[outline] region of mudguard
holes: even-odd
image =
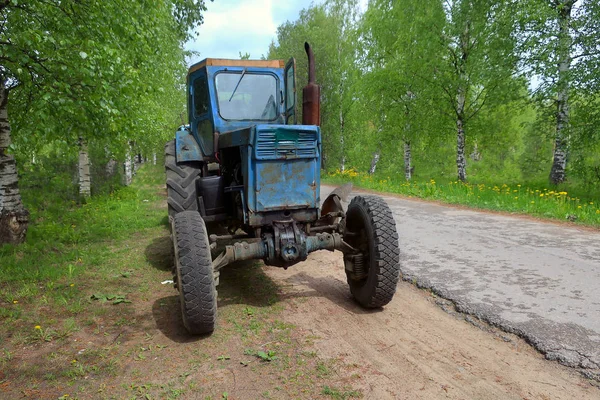
[[[189,126],[181,126],[176,132],[175,144],[176,148],[176,158],[177,162],[199,161],[203,161],[202,153],[199,145],[193,135],[189,129]]]

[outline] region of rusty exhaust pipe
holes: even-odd
[[[320,87],[315,82],[315,64],[314,55],[309,43],[305,42],[305,48],[308,58],[308,84],[303,89],[303,98],[302,121],[302,125],[315,125],[320,126]]]

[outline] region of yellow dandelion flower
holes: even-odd
[[[536,202],[534,201],[529,202],[532,204],[533,204]]]
[[[542,193],[538,196],[543,197],[545,195]]]
[[[40,325],[36,325],[34,328],[34,329],[39,330],[41,330],[41,326]]]
[[[18,304],[18,300],[14,300],[13,303],[14,304]]]
[[[516,185],[519,187],[521,187],[521,184]]]
[[[75,285],[76,284],[72,283],[71,282],[70,287],[74,287]]]
[[[594,202],[589,202],[590,205],[594,205]]]
[[[581,209],[583,207],[580,205],[579,204],[578,209]]]
[[[518,196],[513,198],[516,200],[518,199]]]

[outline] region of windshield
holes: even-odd
[[[216,84],[219,112],[222,118],[229,120],[261,120],[270,121],[276,119],[278,115],[276,98],[277,94],[277,82],[275,76],[270,74],[259,74],[236,72],[223,72],[216,75]]]

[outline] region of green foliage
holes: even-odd
[[[278,27],[277,36],[277,43],[273,42],[269,49],[268,58],[281,58],[286,59],[291,56],[303,62],[297,62],[297,88],[305,87],[307,80],[307,66],[303,43],[308,42],[312,46],[316,60],[316,78],[321,87],[321,124],[323,131],[328,133],[323,135],[323,152],[324,164],[334,167],[344,164],[347,154],[347,144],[354,131],[364,128],[364,124],[360,117],[360,111],[354,108],[356,103],[354,86],[359,72],[355,60],[359,8],[357,0],[330,0],[321,5],[315,5],[301,11],[298,21],[285,23]],[[297,117],[301,120],[301,111]]]
[[[90,143],[94,168],[101,169],[109,158],[122,161],[134,143],[136,152],[147,153],[160,148],[178,126],[185,107],[185,68],[183,42],[191,37],[192,28],[202,22],[202,13],[205,9],[203,0],[162,0],[149,3],[114,0],[54,1],[32,0],[27,2],[8,1],[0,4],[3,27],[0,33],[1,64],[0,69],[0,83],[10,91],[8,107],[13,139],[10,149],[19,158],[37,166],[36,160],[52,154],[72,161],[76,158],[78,138],[82,137]],[[94,194],[117,187],[117,178],[92,180]],[[10,133],[4,129],[0,134],[5,137]],[[95,176],[102,177],[97,169]]]
[[[540,0],[514,1],[406,1],[399,3],[380,0],[370,1],[364,14],[356,11],[356,2],[339,0],[312,6],[302,11],[296,21],[287,22],[278,28],[277,40],[270,45],[269,57],[305,59],[302,49],[305,39],[313,45],[317,62],[317,80],[322,86],[322,125],[325,166],[329,172],[351,168],[367,173],[378,154],[377,172],[401,180],[404,173],[404,143],[411,144],[413,177],[422,182],[430,179],[449,180],[456,174],[456,122],[460,118],[467,134],[465,153],[469,178],[474,182],[511,183],[531,183],[534,188],[542,187],[550,171],[556,126],[557,31],[555,5]],[[600,7],[592,0],[581,2],[570,29],[574,38],[572,69],[573,88],[570,99],[571,121],[569,130],[568,187],[591,191],[600,184],[600,157],[598,152],[600,117],[597,94],[599,70],[598,54]],[[299,88],[305,83],[306,63],[298,62]],[[457,101],[459,92],[466,95],[463,109]]]
[[[359,187],[420,198],[436,200],[452,204],[459,204],[477,208],[520,213],[560,220],[566,220],[592,226],[600,227],[600,192],[597,187],[593,190],[576,186],[562,185],[556,188],[549,189],[543,185],[543,181],[524,184],[513,182],[498,183],[496,175],[491,181],[480,180],[477,184],[460,182],[450,179],[442,179],[438,182],[434,179],[407,182],[402,179],[388,176],[360,174],[353,171],[348,171],[344,173],[337,172],[324,177],[325,182],[338,184],[352,182]]]
[[[34,168],[24,170],[22,175],[23,187],[23,199],[31,214],[31,224],[26,242],[20,247],[6,245],[0,247],[0,282],[34,282],[57,279],[59,277],[69,278],[80,273],[87,267],[96,267],[102,264],[107,256],[103,251],[110,241],[129,237],[136,232],[160,225],[163,215],[162,210],[146,210],[145,203],[158,199],[158,194],[152,189],[139,189],[150,182],[161,183],[163,178],[162,168],[157,167],[138,170],[135,187],[120,188],[112,193],[99,194],[84,204],[79,204],[75,201],[77,194],[72,185],[74,171],[58,166],[54,169],[46,163],[40,171]]]

